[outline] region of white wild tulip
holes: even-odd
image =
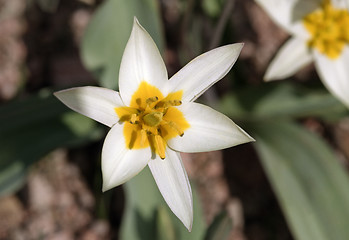
[[[192,102],[211,86],[227,74],[235,62],[244,44],[233,44],[221,47],[205,53],[191,61],[175,75],[168,79],[166,68],[157,47],[148,33],[135,18],[131,35],[129,39],[122,58],[119,74],[119,92],[99,87],[90,86],[73,88],[57,92],[55,96],[70,108],[111,128],[105,139],[102,151],[103,192],[124,183],[140,172],[144,167],[148,165],[160,191],[171,210],[191,232],[193,218],[193,212],[191,188],[179,152],[201,152],[221,149],[252,141],[254,140],[226,116],[204,105]]]
[[[269,66],[264,77],[266,81],[276,80],[286,78],[296,73],[299,69],[312,62],[314,63],[321,80],[328,90],[349,108],[349,0],[255,0],[270,16],[277,24],[290,33],[292,37],[283,45]]]

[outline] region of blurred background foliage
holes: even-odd
[[[270,59],[287,35],[275,26],[252,0],[73,0],[18,0],[8,1],[2,0],[0,6],[0,94],[0,219],[0,239],[53,239],[57,234],[64,239],[203,239],[207,240],[240,239],[289,239],[308,240],[347,239],[349,218],[348,163],[349,129],[348,110],[323,88],[311,65],[288,81],[269,83],[262,83],[263,73]],[[256,139],[255,143],[224,150],[222,155],[197,154],[184,156],[184,161],[192,181],[194,200],[194,230],[189,233],[164,202],[148,170],[144,171],[126,184],[101,195],[100,151],[107,128],[83,116],[72,112],[52,96],[53,91],[73,86],[97,85],[117,90],[117,77],[122,54],[130,33],[135,15],[155,41],[163,54],[170,76],[195,56],[220,45],[237,42],[245,42],[244,50],[230,73],[199,100],[228,115]],[[45,203],[55,210],[59,206],[79,217],[78,205],[85,206],[88,211],[82,213],[84,221],[74,229],[69,223],[78,220],[55,214],[57,228],[40,225],[44,218],[38,218],[38,212]],[[207,198],[219,198],[221,191],[209,184],[210,177],[202,178],[209,171],[204,169],[200,178],[198,158],[208,158],[220,167],[218,186],[228,186],[222,190],[226,195],[213,211],[207,209]],[[58,183],[57,190],[47,191],[47,184],[37,183],[35,172],[48,180],[56,174],[69,177],[59,179],[68,183]],[[58,165],[49,165],[61,150],[70,170],[54,170]],[[68,171],[78,175],[83,183],[71,176]],[[74,197],[67,206],[68,193]],[[33,186],[42,190],[34,195]],[[20,217],[4,218],[4,216],[14,216],[14,211]],[[55,203],[54,191],[65,196],[58,195]],[[12,196],[10,206],[5,200]],[[86,188],[85,196],[79,191]]]

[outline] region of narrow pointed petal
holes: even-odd
[[[146,31],[139,23],[135,17],[133,28],[122,58],[119,74],[119,88],[122,99],[126,105],[129,105],[133,94],[138,88],[140,83],[143,81],[155,86],[161,91],[167,91],[163,88],[166,86],[168,79],[166,67],[154,42],[150,36]]]
[[[120,107],[124,105],[118,92],[108,89],[104,88],[87,86],[88,87],[78,87],[60,91],[54,93],[55,96],[67,106],[73,110],[77,112],[95,120],[105,125],[110,127],[118,121],[119,119],[114,109],[116,107]]]
[[[313,58],[306,44],[305,40],[298,38],[291,38],[280,48],[277,54],[269,65],[268,69],[266,71],[264,78],[265,81],[278,80],[286,78],[291,76],[303,67],[310,63],[313,59]]]
[[[168,142],[169,147],[177,151],[184,152],[203,152],[223,149],[247,142],[254,141],[249,135],[226,116],[204,105],[192,102],[184,104],[177,108],[183,113],[186,120],[191,126],[185,131],[183,136],[170,139]]]
[[[305,31],[300,31],[301,29],[299,25],[302,25],[301,21],[303,17],[313,11],[320,6],[322,0],[308,0],[304,1],[294,0],[255,0],[267,13],[274,21],[277,24],[282,28],[291,34],[294,34],[300,36],[305,36],[307,35]]]
[[[167,148],[166,153],[166,157],[163,161],[158,157],[155,159],[150,160],[148,165],[151,171],[160,191],[166,202],[175,215],[180,219],[189,231],[191,231],[193,219],[193,211],[192,194],[190,185],[187,174],[185,170],[181,159],[179,153]]]
[[[342,52],[341,56],[337,59],[330,59],[324,55],[323,55],[316,50],[313,51],[314,55],[316,69],[322,81],[329,91],[340,100],[349,108],[349,48],[347,45]]]
[[[170,90],[172,92],[183,90],[182,101],[193,101],[196,99],[215,83],[224,77],[230,70],[236,61],[240,53],[243,46],[242,42],[241,43],[228,45],[214,49],[199,56],[194,59],[185,66],[169,80]]]
[[[123,125],[115,124],[111,129],[107,135],[103,146],[102,153],[102,163],[103,185],[103,192],[124,183],[139,173],[148,163],[151,157],[151,152],[150,148],[148,148],[133,150],[127,149],[123,135]]]

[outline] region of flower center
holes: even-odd
[[[349,25],[349,13],[347,10],[334,8],[331,4],[330,0],[324,0],[320,8],[307,15],[303,19],[303,23],[305,27],[308,31],[312,37],[308,41],[308,46],[313,48],[317,48],[320,53],[327,55],[330,59],[335,59],[339,57],[345,45],[349,43],[349,32],[347,29]]]
[[[132,97],[130,107],[119,107],[114,109],[124,126],[123,132],[127,149],[138,149],[145,148],[150,146],[153,152],[159,155],[163,160],[165,157],[165,151],[168,140],[177,136],[183,136],[185,130],[190,126],[184,117],[181,111],[175,107],[181,105],[182,91],[171,93],[167,96],[163,97],[162,93],[155,87],[143,81],[140,85],[138,89]]]
[[[157,127],[161,122],[163,117],[163,113],[161,112],[153,112],[148,114],[147,114],[143,116],[143,120],[145,124],[151,127]]]

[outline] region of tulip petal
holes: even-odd
[[[119,107],[124,105],[118,92],[109,89],[97,87],[87,86],[85,87],[78,87],[60,91],[54,93],[55,96],[67,106],[73,110],[77,112],[95,120],[110,127],[118,121],[119,119],[114,109],[115,107]]]
[[[193,101],[206,91],[210,87],[226,75],[235,63],[244,44],[240,43],[238,44],[233,44],[224,46],[214,49],[199,56],[194,59],[185,66],[178,72],[170,78],[169,83],[171,92],[175,92],[183,89],[182,101]]]
[[[116,123],[111,129],[107,135],[103,145],[102,154],[102,163],[103,185],[103,192],[124,183],[139,173],[148,163],[151,158],[151,151],[149,147],[147,148],[132,150],[126,148],[125,140],[123,136],[123,125]]]
[[[139,23],[135,17],[133,28],[122,58],[119,74],[119,88],[122,100],[128,107],[134,93],[138,88],[141,82],[145,81],[150,84],[156,87],[167,96],[165,88],[168,80],[166,67],[154,42],[150,36],[146,31]]]
[[[330,59],[326,56],[320,53],[317,50],[313,50],[316,69],[322,81],[327,88],[331,93],[342,101],[345,105],[349,107],[349,48],[347,45],[343,50],[342,54],[336,59]]]
[[[334,7],[336,8],[349,9],[349,0],[332,0],[332,2],[331,2]]]
[[[302,36],[307,36],[306,31],[300,31],[302,28],[299,26],[302,25],[301,19],[306,15],[313,11],[320,6],[322,0],[308,0],[304,1],[294,0],[255,0],[268,14],[279,26],[291,34]]]
[[[269,65],[264,77],[265,81],[277,80],[289,77],[296,73],[297,71],[311,62],[313,58],[306,44],[305,40],[298,38],[291,38],[280,48],[277,54]]]
[[[178,153],[168,148],[166,150],[166,158],[163,160],[158,157],[156,159],[152,159],[148,164],[151,171],[161,193],[170,208],[173,212],[183,223],[189,231],[191,231],[193,219],[193,211],[192,194],[190,185],[187,174],[185,170],[179,153]]]
[[[249,135],[226,116],[216,111],[211,108],[201,104],[190,102],[192,103],[187,103],[180,106],[178,108],[183,114],[186,120],[191,125],[188,129],[184,131],[184,135],[173,138],[168,141],[168,146],[176,151],[185,152],[203,152],[223,149],[247,142],[254,141]]]

